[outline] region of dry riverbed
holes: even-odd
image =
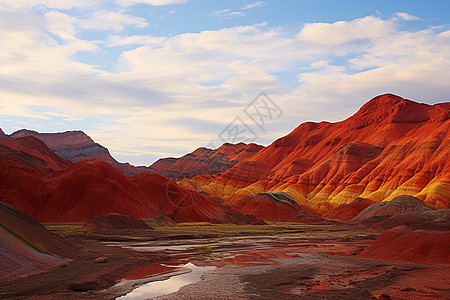
[[[291,224],[278,224],[246,226],[198,224],[171,226],[154,226],[156,230],[104,232],[100,234],[77,232],[81,224],[51,224],[48,228],[66,237],[83,249],[79,259],[44,273],[30,276],[13,281],[0,283],[0,298],[17,299],[112,299],[126,295],[122,299],[143,299],[151,297],[159,299],[444,299],[449,295],[448,266],[442,265],[384,262],[359,259],[357,255],[376,238],[377,234],[336,230],[331,226]],[[99,258],[106,258],[106,262],[94,262]]]

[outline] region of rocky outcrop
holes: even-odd
[[[404,195],[397,197],[390,201],[372,204],[362,211],[348,223],[354,226],[361,228],[368,228],[377,231],[384,231],[399,226],[406,226],[413,229],[449,230],[450,230],[450,209],[443,209],[437,210],[412,196]]]

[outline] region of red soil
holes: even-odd
[[[385,232],[367,247],[359,256],[365,258],[390,261],[404,261],[426,263],[439,263],[450,264],[450,231],[414,230],[404,226],[399,226]]]

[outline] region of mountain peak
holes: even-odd
[[[41,133],[34,131],[25,129],[21,129],[11,134],[11,137],[15,138],[27,136],[33,136],[41,140],[46,144],[52,149],[70,147],[68,148],[82,147],[87,145],[96,144],[87,134],[80,130],[74,131],[70,131],[54,133]]]
[[[7,138],[7,136],[1,128],[0,129],[0,137],[3,138]]]
[[[362,106],[358,111],[358,112],[351,117],[352,121],[360,122],[364,122],[364,127],[373,123],[420,123],[429,120],[430,117],[428,113],[432,106],[427,104],[419,103],[391,94],[383,94],[372,99]]]

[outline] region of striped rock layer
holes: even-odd
[[[358,197],[368,199],[374,202],[388,201],[399,195],[411,195],[436,208],[450,208],[450,102],[433,105],[422,104],[390,94],[386,94],[374,98],[365,104],[356,114],[341,122],[303,123],[290,133],[224,172],[219,174],[198,176],[180,181],[181,186],[224,199],[224,204],[237,209],[245,206],[242,202],[260,193],[285,193],[293,197],[298,204],[310,206],[320,213],[324,213],[340,205],[350,203]]]

